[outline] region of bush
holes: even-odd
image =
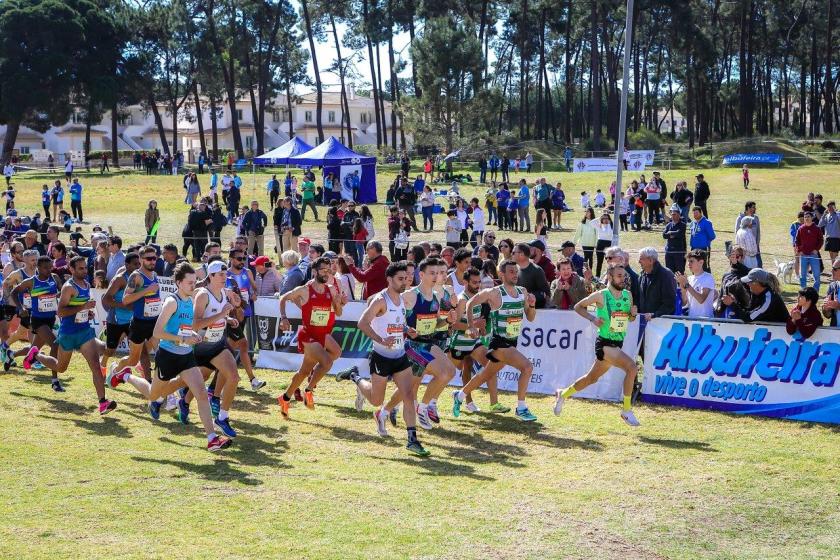
[[[627,145],[634,150],[640,149],[649,150],[658,150],[661,145],[661,139],[659,135],[653,131],[644,128],[634,132],[629,130],[627,137]]]
[[[830,140],[826,140],[822,142],[821,142],[820,146],[825,150],[830,150],[832,151],[836,149],[836,146],[834,142]]]

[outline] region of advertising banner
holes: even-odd
[[[617,170],[615,158],[575,158],[573,164],[573,169],[575,173],[586,172],[598,172],[603,171],[614,172]],[[628,171],[640,172],[645,170],[646,165],[646,160],[642,157],[634,159],[632,156],[628,163]]]
[[[525,321],[517,348],[534,364],[534,372],[528,390],[532,393],[554,394],[555,389],[569,385],[588,370],[594,359],[594,344],[596,333],[591,324],[572,311],[539,310],[533,322]],[[297,331],[300,324],[300,311],[295,305],[287,305],[287,313],[293,332],[279,332],[279,308],[276,298],[258,298],[255,307],[257,318],[259,355],[256,362],[257,367],[288,371],[295,371],[302,363],[302,356],[297,349]],[[351,302],[346,305],[342,316],[337,319],[332,335],[343,351],[333,370],[356,365],[364,376],[369,376],[368,356],[371,344],[370,339],[359,330],[358,322],[366,306],[362,302]],[[581,397],[608,400],[621,400],[624,373],[613,368],[596,384],[579,393]],[[516,391],[519,372],[506,368],[498,373],[499,389]],[[638,321],[631,323],[624,349],[629,355],[635,355],[638,342]],[[460,385],[460,378],[454,381]]]
[[[763,164],[779,164],[783,158],[782,154],[768,153],[753,153],[749,154],[733,154],[725,155],[722,162],[723,165]]]
[[[646,402],[684,406],[815,422],[840,423],[840,389],[836,383],[840,364],[840,328],[819,328],[809,339],[788,335],[783,325],[746,324],[716,321],[657,318],[646,325],[644,375],[642,390]]]
[[[631,150],[627,152],[628,156],[627,159],[632,163],[637,160],[643,161],[645,166],[652,166],[654,162],[655,152],[654,150]]]

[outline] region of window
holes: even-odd
[[[254,149],[254,140],[253,136],[248,135],[250,136],[246,136],[245,141],[246,139],[246,148],[250,150]]]
[[[79,112],[73,112],[71,116],[71,120],[73,124],[85,124],[85,120],[83,114]]]
[[[336,115],[335,116],[335,111],[329,111],[328,114],[328,122],[331,123],[335,123],[335,119]]]
[[[272,121],[275,122],[280,122],[280,112],[276,110],[273,110],[272,113]]]
[[[30,147],[28,146],[21,146],[20,149],[20,154],[22,155],[26,155],[30,153]]]
[[[305,111],[305,122],[312,122],[312,111]]]
[[[123,126],[128,125],[132,125],[133,123],[133,116],[130,114],[126,115],[119,115],[118,117],[118,121],[119,125]]]
[[[237,109],[236,112],[238,121],[242,121],[243,119],[243,113],[241,109]]]

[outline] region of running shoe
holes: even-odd
[[[406,447],[408,451],[418,456],[423,457],[428,457],[431,453],[422,446],[418,440],[408,442]]]
[[[291,402],[292,401],[284,399],[282,394],[278,399],[278,403],[281,409],[281,413],[284,418],[287,419],[289,418],[289,410]]]
[[[39,370],[44,370],[45,368],[45,366],[38,361],[36,359],[32,365],[32,369]]]
[[[636,417],[632,410],[621,411],[621,417],[624,422],[628,425],[632,427],[640,427],[640,422]]]
[[[428,408],[422,412],[419,404],[416,411],[417,421],[420,426],[421,427],[426,430],[430,430],[434,428],[429,417],[428,412]]]
[[[359,412],[363,411],[366,399],[360,388],[357,385],[356,388],[355,409]]]
[[[461,412],[461,407],[463,403],[458,397],[459,391],[453,391],[453,405],[452,412],[454,417],[459,417]]]
[[[389,420],[393,427],[397,427],[397,421],[399,409],[398,405],[392,409],[389,413]]]
[[[555,404],[553,409],[554,415],[558,416],[561,414],[565,399],[562,395],[562,390],[558,388],[555,392],[556,399]]]
[[[440,419],[437,410],[435,406],[429,405],[427,408],[427,413],[429,418],[433,423],[438,424],[440,423]]]
[[[117,403],[115,401],[106,399],[105,401],[99,403],[99,415],[106,415],[117,407]]]
[[[111,368],[111,370],[106,379],[106,385],[112,388],[116,388],[119,385],[125,382],[125,376],[131,373],[131,367],[126,367],[119,371],[115,371],[115,368]]]
[[[189,387],[183,387],[178,390],[178,394],[181,399],[185,399],[189,391]]]
[[[303,394],[303,398],[305,406],[312,411],[315,407],[314,400],[314,393],[310,390],[306,390]]]
[[[296,402],[302,402],[304,399],[302,394],[299,388],[297,388],[294,393],[293,397]]]
[[[163,404],[163,403],[156,401],[151,401],[149,404],[149,413],[152,419],[157,421],[160,416],[160,410]]]
[[[30,348],[23,360],[23,366],[25,370],[30,370],[35,362],[35,359],[39,351],[39,348],[33,345]]]
[[[385,423],[387,419],[387,415],[385,414],[383,409],[379,408],[374,411],[373,415],[377,426],[377,431],[380,436],[386,437],[388,434]]]
[[[532,422],[537,420],[537,417],[533,414],[530,411],[527,407],[522,408],[516,408],[515,414],[517,418],[524,422]]]
[[[215,396],[210,396],[209,401],[210,407],[213,418],[217,418],[219,413],[220,407],[220,399]]]
[[[470,403],[467,403],[464,411],[469,413],[472,414],[480,412],[480,408],[473,402],[468,402]]]
[[[65,392],[65,390],[58,379],[54,379],[51,384],[51,388],[56,392]]]
[[[216,436],[208,442],[207,447],[208,451],[217,452],[228,447],[232,444],[231,440],[223,437]]]
[[[228,418],[222,420],[218,418],[214,420],[214,425],[218,427],[227,437],[231,438],[235,438],[237,435],[236,431],[230,426],[230,419]]]
[[[168,394],[165,406],[165,410],[169,411],[176,410],[178,403],[178,398],[174,393],[169,395]]]
[[[189,424],[189,404],[182,398],[178,400],[178,407],[177,418],[179,422],[185,425]]]
[[[336,381],[350,380],[354,374],[358,374],[358,367],[352,366],[353,367],[337,372],[335,377]]]
[[[266,382],[261,380],[257,378],[255,378],[251,380],[251,386],[253,391],[256,391],[262,388],[266,385]]]
[[[3,361],[3,365],[4,371],[8,372],[11,367],[16,367],[16,365],[13,354],[12,352],[7,352]]]

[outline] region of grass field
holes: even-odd
[[[208,454],[197,426],[182,426],[168,413],[153,424],[136,393],[120,388],[110,393],[120,407],[108,417],[98,417],[89,374],[77,357],[63,378],[68,392],[58,395],[49,390],[49,375],[0,371],[0,424],[6,427],[0,446],[4,462],[0,499],[0,558],[344,558],[757,558],[840,558],[840,428],[646,405],[636,408],[643,427],[630,431],[619,419],[617,405],[574,400],[559,419],[551,415],[552,398],[536,397],[529,403],[540,421],[524,426],[508,414],[451,418],[445,393],[442,426],[420,436],[433,457],[421,460],[405,453],[403,420],[388,439],[377,438],[369,408],[358,414],[353,407],[353,387],[326,379],[319,389],[317,409],[293,408],[291,421],[282,421],[275,399],[290,378],[288,372],[256,371],[270,384],[257,394],[242,388],[231,417],[241,434],[232,448],[218,457]],[[808,190],[836,198],[839,167],[753,170],[754,190],[744,193],[737,170],[705,170],[713,192],[710,210],[721,240],[731,238],[734,219],[748,197],[758,201],[766,253],[788,254],[787,227]],[[133,242],[143,236],[142,212],[149,198],[159,199],[163,218],[161,240],[179,239],[185,213],[178,178],[134,175],[84,176],[86,221],[112,227]],[[42,177],[17,177],[18,209],[31,212],[39,208]],[[606,176],[562,175],[567,194],[609,183]],[[626,247],[662,246],[658,233],[627,235]],[[323,224],[306,223],[305,234],[324,239]],[[664,172],[669,187],[694,172]],[[257,199],[266,202],[263,174],[253,189]],[[386,170],[380,180],[380,198],[393,173]],[[376,207],[377,228],[384,227],[384,211]],[[551,245],[559,245],[565,235],[552,232]],[[563,216],[567,227],[579,213]],[[501,401],[512,405],[514,396],[505,394]],[[719,274],[722,258],[712,262]],[[483,392],[475,401],[487,405]]]

